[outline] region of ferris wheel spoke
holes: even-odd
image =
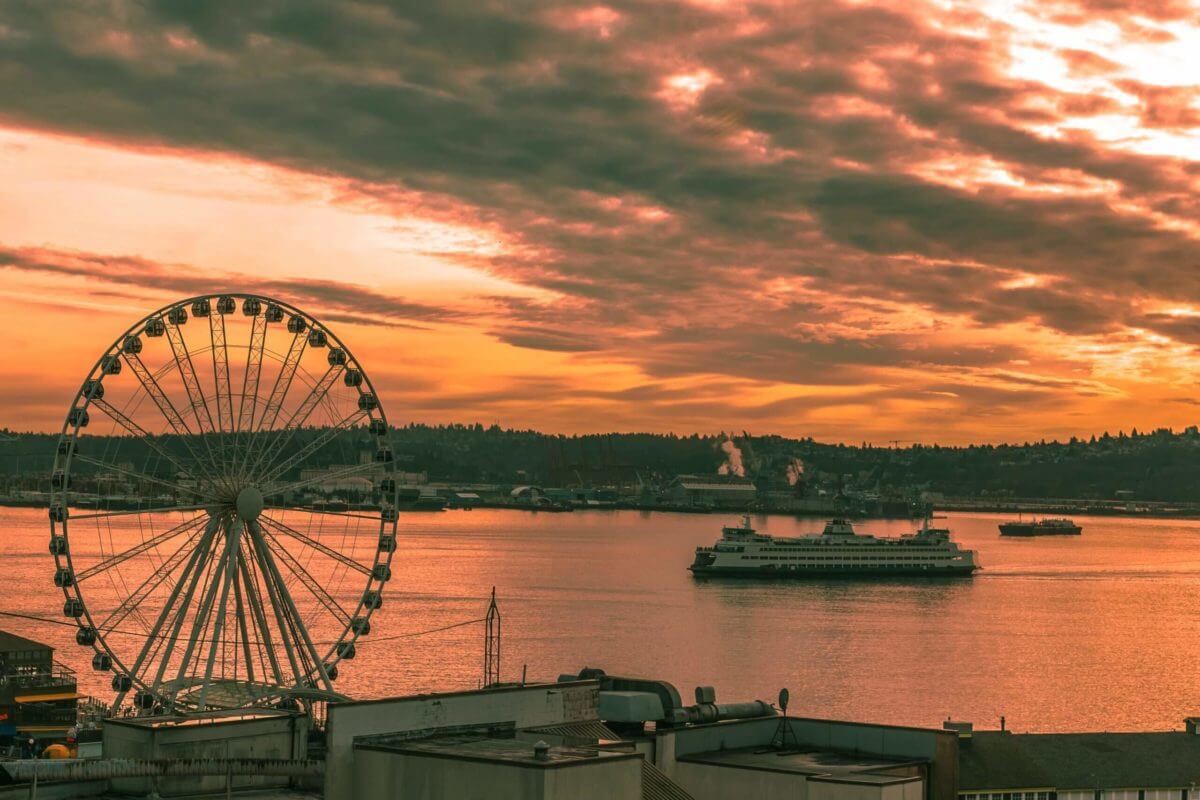
[[[122,357],[138,379],[144,390],[152,399],[172,429],[180,438],[195,463],[199,465],[203,462],[191,444],[191,439],[194,435],[167,395],[166,395],[158,381],[145,365],[138,354],[122,352]]]
[[[252,429],[257,408],[258,392],[267,327],[266,314],[259,314],[254,317],[243,382],[243,388],[238,416],[238,430],[248,431]]]
[[[173,490],[179,495],[197,496],[215,500],[214,496],[206,492],[185,487],[171,481],[159,478],[81,454],[76,454],[74,458],[78,461],[121,474],[136,480],[150,482]]]
[[[203,539],[202,532],[194,529],[186,541],[170,556],[166,559],[124,600],[102,621],[96,626],[98,630],[114,630],[157,588],[168,580],[171,572],[190,555],[189,545]]]
[[[215,392],[215,398],[218,414],[218,430],[223,433],[233,432],[233,425],[231,383],[229,375],[228,352],[226,337],[225,314],[219,311],[208,316],[213,365]]]
[[[365,411],[360,410],[351,414],[335,425],[329,427],[289,458],[281,463],[271,466],[269,471],[261,479],[262,483],[268,483],[283,475],[296,466],[300,464],[327,444],[349,429],[361,419],[369,414]]]
[[[293,628],[299,636],[301,649],[311,660],[313,668],[305,671],[301,679],[302,684],[315,671],[314,677],[319,678],[322,685],[329,691],[333,690],[324,662],[318,654],[307,629],[298,611],[275,562],[270,548],[257,521],[251,521],[248,526],[257,556],[270,575],[271,581],[275,586],[278,598],[283,604],[293,623]]]
[[[166,324],[167,337],[172,350],[174,362],[185,388],[192,414],[201,433],[210,435],[216,432],[209,406],[196,372],[192,355],[184,339],[181,324]],[[209,465],[219,475],[216,456],[213,452],[210,436],[200,436],[208,458]]]
[[[163,652],[163,665],[169,659],[173,644],[173,634],[166,637],[161,635],[162,628],[170,616],[180,593],[192,572],[200,567],[199,563],[203,558],[208,545],[214,535],[219,523],[218,518],[212,518],[205,527],[198,546],[190,551],[187,564],[183,572],[175,583],[169,596],[150,631],[130,671],[131,675],[140,675],[143,666],[149,663],[147,659],[153,659],[158,652]],[[186,542],[174,555],[182,554],[188,546]],[[157,688],[157,680],[153,687]]]
[[[207,401],[197,375],[191,353],[184,338],[181,324],[167,324],[165,330],[173,354],[176,367],[184,384],[192,414],[202,433],[212,433],[216,430]]]
[[[356,519],[369,521],[377,523],[381,522],[381,517],[377,515],[371,515],[345,511],[335,511],[306,507],[301,507],[282,505],[270,505],[265,508],[278,511],[289,511],[326,517],[334,517],[346,519]]]
[[[273,530],[296,540],[349,568],[368,576],[372,575],[372,569],[310,537],[272,517],[268,517],[264,514],[258,518]]]
[[[190,475],[193,471],[188,469],[173,456],[151,439],[150,434],[130,418],[105,400],[101,398],[91,399],[90,405],[101,410],[131,435],[137,437],[149,448],[162,458],[175,466],[177,472]]]
[[[294,334],[288,350],[267,402],[259,419],[256,431],[268,431],[273,427],[277,420],[293,380],[307,343],[307,334],[303,329]]]
[[[273,545],[273,551],[324,607],[342,624],[348,625],[351,618],[350,614],[321,585],[287,549],[280,544],[271,531],[264,529],[263,534],[269,546]]]
[[[192,529],[206,518],[203,514],[188,520],[135,546],[114,555],[76,574],[75,581],[81,582],[120,564]]]
[[[208,506],[204,504],[183,504],[177,505],[137,509],[111,511],[83,514],[72,514],[69,518],[71,522],[77,522],[96,519],[106,519],[118,517],[147,514],[181,512],[205,510]]]
[[[293,491],[313,485],[376,470],[381,466],[377,463],[372,463],[359,464],[332,471],[323,475],[313,477],[278,486],[269,486],[263,490],[264,497],[269,497]]]
[[[331,365],[314,388],[290,417],[285,425],[258,457],[252,471],[261,471],[265,465],[268,470],[277,455],[285,451],[298,429],[304,425],[308,418],[319,404],[345,369],[344,365]]]

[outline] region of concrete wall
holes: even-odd
[[[697,800],[732,800],[736,798],[753,798],[757,800],[808,800],[806,777],[802,774],[746,769],[687,762],[676,762],[674,774],[669,776]]]
[[[172,725],[158,727],[110,721],[103,727],[103,750],[105,758],[122,759],[192,759],[266,758],[281,759],[304,757],[307,738],[307,719],[301,716],[280,715],[248,720],[213,721],[202,724]],[[158,791],[163,797],[225,790],[226,779],[222,776],[169,778],[159,779]],[[232,778],[234,788],[267,788],[288,786],[290,778],[244,775]],[[113,789],[118,792],[144,794],[153,789],[153,778],[113,780]]]
[[[407,800],[634,800],[641,796],[641,761],[635,757],[547,768],[404,753],[390,753],[378,750],[360,749],[355,752],[353,796],[360,798],[381,798],[398,797]]]
[[[340,796],[362,798],[403,798],[407,800],[446,800],[453,798],[468,800],[544,800],[542,781],[535,771],[513,766],[401,754],[361,749],[356,751],[352,786],[341,786]],[[327,782],[326,797],[330,796]]]
[[[534,685],[468,692],[333,704],[327,708],[325,799],[330,800],[353,800],[354,740],[373,735],[417,732],[434,733],[439,729],[450,729],[463,726],[511,723],[518,728],[540,726],[596,719],[599,685],[595,680]]]
[[[631,797],[635,800],[642,797],[642,759],[638,758],[608,759],[595,763],[587,763],[576,766],[544,770],[544,800],[626,800]]]
[[[814,777],[808,783],[808,800],[923,800],[925,789],[923,780],[917,778],[899,783],[886,784]]]

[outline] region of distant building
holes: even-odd
[[[703,507],[715,509],[738,510],[747,509],[757,498],[757,490],[753,483],[743,478],[726,479],[715,476],[680,475],[669,485],[666,495],[672,505]]]
[[[960,732],[959,800],[1200,800],[1200,738],[1197,719],[1190,719],[1185,732],[1021,734],[1004,731]]]
[[[541,486],[527,485],[513,487],[509,494],[509,498],[512,502],[521,503],[535,503],[547,496],[545,491]]]

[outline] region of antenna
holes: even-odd
[[[779,723],[771,741],[772,746],[780,750],[787,750],[789,739],[793,748],[799,748],[798,741],[787,720],[787,709],[790,697],[789,690],[785,687],[780,690],[778,697],[778,703],[781,713]]]
[[[484,667],[483,684],[484,688],[500,683],[501,626],[501,619],[496,600],[496,591],[493,585],[490,603],[485,617],[486,627],[484,649]]]

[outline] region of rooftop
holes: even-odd
[[[261,709],[237,709],[212,711],[182,715],[168,715],[137,717],[115,717],[105,720],[105,724],[115,724],[135,727],[159,729],[211,725],[222,725],[268,719],[287,718],[296,716],[295,712],[266,708]]]
[[[806,748],[779,750],[761,746],[719,750],[680,756],[678,760],[719,766],[814,776],[828,776],[834,778],[854,778],[856,782],[867,782],[879,784],[907,782],[912,776],[885,775],[881,772],[927,762],[916,760],[899,760],[882,757]]]
[[[1007,731],[976,731],[971,737],[960,740],[960,791],[1023,789],[1115,789],[1182,788],[1200,782],[1200,736],[1183,732],[1115,733],[1018,734]]]
[[[49,645],[42,643],[14,634],[4,631],[0,631],[0,653],[7,653],[20,650],[30,650],[39,649],[48,651],[54,649]]]
[[[549,768],[606,760],[640,758],[640,754],[630,749],[608,749],[592,747],[550,746],[544,759],[535,758],[533,742],[513,738],[499,738],[478,734],[461,734],[392,743],[360,744],[355,748],[385,752],[507,764],[526,767]]]

